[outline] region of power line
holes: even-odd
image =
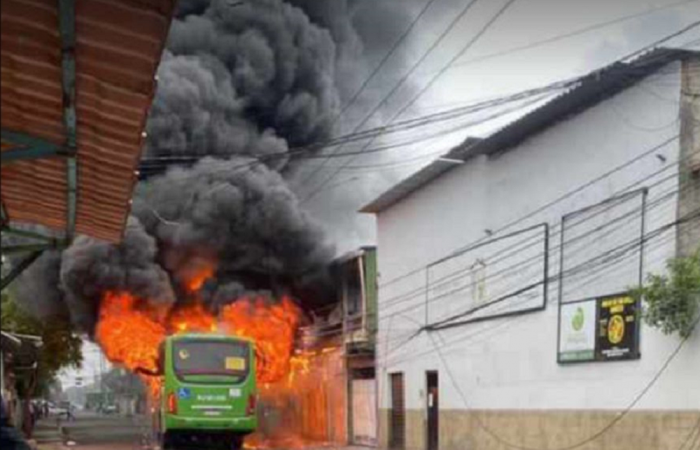
[[[620,245],[602,254],[588,260],[564,272],[560,272],[567,276],[572,275],[587,269],[590,265],[597,270],[599,270],[618,260],[628,258],[630,254],[629,251],[634,249],[637,244],[633,241]],[[672,223],[670,226],[659,227],[656,231],[647,234],[638,244],[641,246],[644,242],[662,235],[676,225]],[[693,221],[700,217],[700,214],[690,214],[679,221],[681,223]],[[549,277],[549,280],[558,281],[559,273]],[[652,252],[652,247],[644,246],[644,252]],[[658,241],[655,245],[665,244],[664,242]],[[410,339],[415,337],[418,333],[414,332]],[[459,342],[459,339],[453,343]],[[584,280],[579,284],[583,284]],[[525,315],[520,316],[525,318]],[[673,235],[668,236],[673,237]]]
[[[489,27],[515,0],[511,0],[497,13],[475,37],[475,39],[471,40],[458,54],[457,58],[454,58],[435,75],[409,102],[397,111],[388,122],[391,123],[416,102],[458,58],[462,56],[468,49]],[[634,58],[643,53],[651,47],[660,45],[697,27],[700,26],[700,21],[696,21],[678,31],[664,37],[642,48],[628,54],[617,60],[617,63],[621,63],[627,60]],[[324,186],[334,178],[343,167],[353,161],[353,157],[347,163],[335,171],[328,177],[313,191],[302,200],[303,203],[323,189]],[[376,138],[372,138],[363,148],[369,147]]]
[[[425,60],[437,47],[468,12],[471,8],[478,0],[470,0],[455,17],[432,44],[399,80],[394,86],[370,112],[355,126],[354,131],[355,132],[365,125],[384,104],[398,91]],[[302,180],[301,185],[307,182],[326,165],[324,161],[323,163],[309,175]],[[332,154],[339,152],[342,148],[342,144],[338,149],[334,150]]]
[[[666,165],[662,168],[647,175],[629,184],[611,195],[610,199],[633,193],[632,189],[670,169],[674,168],[693,157],[698,151],[681,158],[675,163]],[[488,259],[488,264],[494,264],[501,261],[515,253],[526,250],[535,245],[539,245],[539,240],[533,240],[537,235],[518,242],[501,250]],[[426,287],[422,287],[390,298],[383,302],[385,308],[405,302],[424,294]],[[647,206],[648,210],[653,209],[655,203],[685,190],[692,188],[687,182],[685,186],[667,194],[659,194],[659,198]],[[648,190],[661,185],[677,177],[677,174],[673,173],[658,180],[644,188]],[[463,270],[457,270],[435,281],[435,283],[449,283],[457,276],[465,272]],[[450,257],[459,255],[473,249],[484,241],[479,241],[474,244],[452,253]],[[602,209],[586,220],[589,220],[605,213],[615,205],[611,205],[607,208]],[[560,224],[554,224],[550,229],[550,233],[554,235]],[[411,273],[415,274],[423,270],[427,270],[427,265]],[[486,277],[490,279],[501,272],[497,272]],[[586,221],[582,220],[573,224],[575,226]],[[553,247],[555,252],[561,244]],[[531,259],[535,260],[542,257],[541,255]],[[510,267],[502,271],[506,272],[511,269]],[[513,232],[518,233],[523,230]],[[530,244],[521,246],[529,242]],[[421,306],[419,303],[416,307]]]
[[[396,40],[390,49],[368,77],[364,81],[359,88],[336,116],[331,126],[335,125],[338,119],[343,116],[345,112],[349,109],[364,91],[375,76],[379,73],[382,68],[394,54],[405,40],[411,33],[417,24],[436,0],[428,0],[400,37]]]
[[[572,273],[575,271],[587,270],[590,268],[601,267],[629,257],[629,250],[634,248],[636,244],[634,240],[621,244],[602,255],[602,260],[600,255],[590,259],[566,271]],[[695,220],[700,216],[700,209],[687,215],[677,221],[668,223],[646,234],[639,240],[639,245],[646,241],[656,238],[664,234],[668,230],[679,224]],[[419,358],[431,351],[416,354],[412,354],[410,359]],[[465,340],[461,337],[448,345],[455,345]],[[550,279],[556,281],[559,274],[554,274]],[[514,320],[512,317],[508,320],[503,323],[510,323]],[[418,333],[413,333],[411,339],[416,337]],[[657,245],[664,244],[664,242],[658,241]],[[519,318],[529,317],[529,315],[523,315]],[[389,319],[395,316],[390,314]],[[398,363],[392,360],[393,365]],[[481,329],[479,333],[484,332]],[[409,342],[403,342],[404,345]],[[433,332],[440,330],[434,330]]]
[[[541,95],[563,89],[578,81],[578,77],[560,81],[539,87],[474,103],[395,123],[389,126],[382,126],[344,135],[331,139],[293,148],[288,151],[263,155],[259,156],[251,165],[277,158],[302,157],[306,159],[324,159],[359,154],[358,152],[345,152],[341,154],[323,155],[309,154],[313,151],[329,147],[356,142],[382,134],[395,133],[410,130],[440,122],[453,120],[463,116],[497,106],[528,99],[534,96]],[[166,156],[145,158],[141,162],[142,168],[161,165],[167,163],[195,163],[202,157],[195,155],[181,155],[179,156]],[[376,151],[372,149],[364,153],[371,153]],[[247,155],[239,155],[244,156],[254,157]]]
[[[650,155],[674,141],[678,139],[678,134],[670,138],[615,167],[600,175],[546,203],[515,219],[510,221],[494,230],[490,235],[495,236],[499,233],[517,224],[525,221],[563,201],[575,195],[630,166],[645,157]],[[395,277],[388,281],[380,285],[380,289],[386,287],[423,270],[433,262],[423,265],[402,275]],[[461,247],[452,252],[451,254],[459,253],[489,238],[480,238],[471,243]]]
[[[383,152],[400,146],[385,146],[358,151],[329,154],[317,154],[311,153],[324,148],[355,142],[389,133],[396,133],[410,130],[440,122],[448,121],[489,108],[518,101],[523,101],[538,95],[543,95],[573,86],[587,76],[576,77],[555,82],[536,88],[501,96],[428,115],[418,117],[395,123],[341,136],[328,140],[320,141],[303,146],[295,147],[284,152],[273,153],[257,156],[232,154],[227,156],[239,156],[248,158],[249,162],[240,164],[240,170],[278,159],[317,159],[342,158],[349,156]],[[205,157],[196,155],[174,155],[172,156],[159,156],[146,158],[141,161],[140,170],[147,173],[151,170],[156,170],[166,168],[171,164],[193,164]],[[632,75],[637,71],[631,63],[627,68],[618,68],[619,73],[623,71]],[[210,157],[216,157],[216,155],[206,155]]]
[[[399,117],[419,99],[446,71],[449,67],[471,47],[486,31],[505,11],[515,0],[511,0],[502,7],[498,12],[462,49],[458,54],[454,57],[439,71],[430,80],[410,101],[401,108],[389,119],[388,123],[392,122]],[[656,41],[651,45],[628,54],[619,59],[618,64],[632,58],[642,53],[651,46],[655,45],[659,45],[687,32],[700,25],[700,20],[678,31]],[[313,191],[302,200],[302,204],[321,191],[325,185],[337,175],[339,171],[355,159],[351,158],[344,164],[342,164]],[[370,146],[376,138],[372,138],[363,148],[363,150]]]
[[[399,295],[391,298],[388,302],[384,302],[385,309],[415,298],[424,293],[427,287],[421,287],[419,288]],[[681,158],[677,163],[665,166],[662,170],[656,171],[639,180],[637,180],[614,194],[612,198],[614,198],[622,193],[627,192],[635,186],[639,185],[645,181],[654,177],[671,168],[675,167],[682,162]],[[661,205],[662,201],[666,201],[670,199],[679,192],[692,188],[692,186],[686,185],[686,186],[659,196],[653,202],[646,205],[646,211],[649,211],[655,207]],[[501,250],[488,259],[501,255],[506,251],[512,250],[510,254],[525,249],[521,245],[532,240],[532,238],[527,238]],[[444,276],[437,280],[438,285],[442,283],[449,283],[451,279],[463,272],[465,270],[461,269]],[[657,181],[650,186],[646,186],[645,189],[650,189],[673,179],[678,175],[672,174]],[[402,313],[415,308],[422,307],[423,303],[418,303],[412,307],[399,311]],[[605,213],[610,207],[599,210],[595,215]],[[501,258],[488,262],[492,264],[509,256],[510,255],[506,255]],[[541,259],[543,255],[538,255],[530,260]],[[538,245],[539,241],[536,241],[526,246]],[[489,279],[501,273],[489,274]],[[549,230],[553,234],[557,224]],[[550,252],[557,249],[558,246],[549,249]],[[582,220],[571,225],[575,226],[582,222]],[[508,272],[510,268],[506,269],[501,272]],[[628,214],[620,218],[631,215]],[[594,217],[588,217],[589,220]],[[466,285],[465,289],[470,287]],[[614,221],[621,219],[619,218]]]
[[[693,22],[679,30],[658,40],[657,40],[643,48],[632,52],[621,58],[618,61],[624,62],[625,60],[629,60],[634,58],[642,54],[647,51],[650,47],[655,47],[667,42],[700,26],[700,20]]]
[[[513,316],[499,320],[494,322],[497,324],[489,327],[483,327],[473,332],[462,335],[455,339],[445,344],[445,347],[452,347],[456,345],[471,341],[474,336],[482,336],[485,332],[502,328],[504,326],[519,322],[532,317],[529,313],[517,316]],[[433,353],[429,350],[417,353],[411,353],[410,357],[401,359],[397,359],[391,360],[391,364],[395,365],[405,361],[423,357]],[[396,347],[391,349],[394,354],[399,348],[406,345],[417,336],[416,330],[411,330],[409,338]],[[624,254],[617,257],[620,259],[626,259],[630,254]],[[667,244],[667,242],[658,241],[655,245]],[[659,233],[653,236],[655,239],[663,233]],[[598,265],[609,264],[609,261]],[[434,330],[433,333],[439,332],[441,330]],[[655,263],[659,263],[658,259]],[[393,318],[393,315],[388,318]]]
[[[424,303],[418,303],[404,308],[397,311],[392,311],[388,314],[396,314],[408,312],[415,309],[428,306],[463,290],[473,287],[474,283],[455,289],[439,296],[431,298]],[[532,264],[536,263],[541,259],[546,258],[546,254],[541,254],[523,261],[521,261],[497,272],[489,275],[487,278],[492,280],[496,277],[506,274],[517,268],[524,271],[523,264]],[[629,216],[633,219],[638,215],[641,215],[666,201],[670,200],[677,192],[671,192],[670,195],[666,195],[656,205],[652,205],[647,209],[637,211],[633,211],[633,214],[624,215],[605,224],[607,226]],[[548,275],[542,280],[532,285],[542,285],[546,288],[549,281],[558,281],[557,277],[563,274],[570,275],[570,272],[560,272],[552,276]],[[513,292],[508,292],[497,299],[490,302],[489,306],[499,303],[513,296]],[[472,314],[477,311],[468,310],[468,311],[458,314],[459,317],[453,317],[449,319],[445,319],[440,321],[445,323],[453,321],[457,318]],[[602,230],[604,226],[586,232],[582,237],[586,237],[592,235],[596,232]],[[561,246],[571,242],[564,242],[552,248],[545,249],[548,252],[556,252]],[[390,306],[396,306],[404,301],[396,301]],[[452,273],[440,280],[454,276]],[[515,292],[521,291],[524,287],[519,287]],[[426,286],[426,289],[433,288],[435,286]],[[608,231],[607,235],[616,230]],[[531,289],[537,286],[530,286]]]
[[[398,161],[340,167],[342,171],[354,174],[360,173],[367,174],[389,171],[395,168],[401,168],[417,164],[426,159],[437,156],[445,153],[445,149],[442,149],[424,154],[419,154],[409,158],[403,158]],[[407,146],[426,141],[432,140],[452,134],[465,131],[459,124],[446,130],[441,129],[436,132],[428,134],[420,135],[413,140],[408,140],[396,143],[392,143],[379,147],[386,150]],[[645,131],[658,131],[671,127],[679,123],[679,118],[674,119],[672,122],[656,127],[645,127],[631,122],[629,118],[613,107],[613,111],[625,125],[636,130]],[[494,120],[518,110],[512,107],[510,110],[491,115],[484,120],[479,120],[465,125],[468,127],[486,123],[490,120]],[[532,105],[545,100],[549,94],[545,93],[519,106],[520,110],[528,108]],[[649,93],[656,96],[655,92],[648,89]],[[674,103],[679,104],[678,100],[674,100]]]
[[[288,159],[286,158],[301,156],[306,153],[326,147],[355,141],[373,136],[379,136],[394,131],[399,131],[407,127],[414,127],[422,124],[414,122],[424,120],[423,125],[429,124],[431,120],[441,120],[440,115],[460,114],[460,111],[445,111],[432,118],[428,116],[396,123],[396,129],[392,130],[391,127],[384,126],[328,140],[310,144],[306,146],[294,148],[287,152],[267,154],[258,157],[243,167],[241,169],[279,158]],[[147,174],[152,171],[166,168],[167,165],[159,163],[165,161],[177,164],[188,164],[197,162],[200,158],[199,156],[184,156],[154,157],[142,160],[140,169]],[[549,85],[553,89],[562,89],[573,84],[585,77],[576,77],[566,81]],[[699,23],[694,23],[679,32],[655,42],[651,46],[664,42],[695,27]],[[304,157],[311,159],[315,158],[324,159],[333,157],[337,155],[308,155]],[[629,57],[645,49],[640,50],[626,57]],[[364,152],[355,152],[351,154],[361,154]],[[341,154],[337,157],[343,157],[347,154]],[[448,115],[443,119],[451,119]],[[509,96],[501,97],[507,100]],[[461,111],[462,114],[468,111]]]
[[[620,17],[607,21],[598,23],[574,30],[570,32],[554,36],[541,40],[499,51],[491,53],[464,61],[456,63],[452,68],[453,69],[499,57],[527,50],[590,32],[616,24],[635,19],[669,9],[676,8],[683,5],[698,2],[698,0],[684,0],[670,5],[660,6],[651,8],[644,11]]]
[[[611,225],[619,222],[623,219],[629,218],[634,219],[636,216],[648,213],[654,209],[664,204],[670,200],[682,190],[677,189],[661,194],[650,203],[644,203],[640,209],[635,209],[630,212],[615,218],[596,228],[574,238],[561,243],[556,247],[545,249],[550,253],[556,253],[557,249],[562,245],[570,244],[583,238],[598,232]],[[585,220],[580,220],[571,224],[571,228],[577,226],[587,221],[600,214],[604,214],[608,210],[620,202],[629,200],[636,191],[610,198],[617,200],[606,207],[599,210],[592,216],[587,217]],[[633,240],[627,248],[615,248],[586,262],[588,264],[602,258],[602,262],[598,264],[598,270],[616,260],[608,258],[611,253],[614,257],[616,251],[624,250],[623,254],[633,247],[636,241]],[[596,237],[600,239],[625,227],[626,221],[618,225],[615,229],[609,230],[604,234]],[[388,316],[391,317],[402,314],[414,308],[412,307],[397,311],[392,311]],[[576,274],[582,270],[582,267],[578,266],[566,271],[567,276]],[[553,280],[558,281],[559,273],[550,277],[548,274],[546,280],[537,284],[544,283],[547,289],[547,280]],[[456,317],[444,320],[440,323],[446,323],[454,320]],[[516,265],[522,270],[522,264],[528,261],[520,262]],[[458,289],[459,291],[470,288],[469,286],[465,286]],[[430,299],[431,303],[440,299],[440,297]],[[500,303],[502,300],[497,299],[492,302],[495,304]],[[509,272],[511,268],[516,266],[512,266],[506,270],[501,272]],[[693,186],[685,186],[683,190],[691,188]],[[418,304],[414,307],[422,307],[424,304]],[[446,278],[444,277],[436,281],[440,282]],[[454,272],[446,277],[453,277]],[[489,278],[498,275],[493,273]],[[544,255],[540,255],[536,258],[542,258]],[[584,280],[578,282],[583,285]],[[471,314],[472,310],[465,312]],[[511,254],[515,253],[518,250],[514,250]],[[644,250],[649,251],[649,247]],[[509,297],[509,294],[503,297]],[[499,309],[493,312],[501,311]],[[669,180],[665,179],[661,182]],[[627,198],[623,198],[626,194]],[[496,254],[503,253],[501,251]],[[461,273],[461,270],[456,271]],[[649,189],[650,187],[644,188]],[[445,294],[450,295],[451,293]]]
[[[412,97],[410,101],[393,114],[387,123],[391,123],[398,118],[432,87],[442,75],[480,39],[487,31],[506,11],[517,0],[508,0],[488,22],[461,48],[459,52],[452,57],[429,81]],[[337,169],[301,202],[303,203],[318,191],[322,190],[325,185],[332,180],[339,171]],[[479,0],[473,0],[462,14],[452,23],[455,24],[472,4]],[[368,148],[373,142],[374,138],[366,144],[364,148]],[[351,158],[346,165],[352,162],[355,158]]]
[[[574,450],[595,441],[605,434],[627,416],[631,411],[651,389],[665,372],[673,361],[681,351],[687,341],[689,336],[685,336],[667,358],[659,369],[651,379],[645,386],[623,410],[619,413],[607,424],[597,432],[582,441],[570,445],[553,448],[549,448],[546,450]],[[443,367],[447,373],[453,387],[457,391],[466,409],[471,409],[466,396],[460,386],[441,350],[432,336],[429,336],[436,353],[440,359]],[[481,429],[498,442],[507,447],[520,450],[544,450],[537,447],[533,447],[515,444],[504,439],[484,424],[484,422],[475,414],[476,420],[480,429]],[[691,328],[691,334],[700,319],[696,319]]]
[[[450,32],[479,0],[470,0],[462,9],[459,14],[455,16],[448,26],[422,55],[400,79],[383,99],[355,126],[355,132],[365,125],[382,107],[405,83],[434,50],[438,47]],[[309,181],[317,173],[325,166],[324,162],[300,183],[302,185]],[[331,153],[336,153],[340,151],[341,147]]]
[[[627,217],[635,217],[651,210],[672,199],[674,195],[693,187],[687,182],[682,184],[679,188],[663,194],[658,194],[657,198],[650,203],[646,204],[644,209],[636,210],[607,223],[606,226],[619,221]],[[536,235],[503,248],[487,260],[490,265],[494,264],[535,245],[540,245],[540,240],[533,241],[532,237],[539,237]],[[635,181],[612,195],[611,199],[634,193],[631,189],[682,163],[684,159],[690,159],[693,153],[673,164],[666,166],[662,169],[651,173],[641,179]],[[394,307],[426,293],[429,287],[426,285],[383,301],[383,309]],[[502,274],[507,273],[516,266],[522,268],[522,264],[529,263],[535,263],[545,257],[542,253],[524,261],[520,261],[515,265],[490,274],[485,279],[492,279]],[[432,289],[444,284],[448,284],[457,276],[465,272],[463,268],[450,273],[436,280],[431,285]],[[678,174],[670,174],[643,188],[648,190],[674,179]],[[611,204],[606,208],[602,208],[595,214],[571,225],[577,226],[600,215],[605,213],[615,205]],[[398,312],[403,313],[424,306],[422,303],[417,303]],[[478,243],[459,252],[452,253],[453,257],[473,249],[478,245]],[[592,230],[577,238],[581,238],[600,230],[602,226],[597,229]],[[560,243],[547,251],[556,251],[564,244]],[[550,234],[554,234],[554,230],[560,225],[554,225],[550,230]],[[464,287],[464,289],[468,288],[474,284]],[[426,270],[427,266],[420,270]],[[438,300],[433,298],[431,302]],[[528,242],[532,242],[524,246]]]

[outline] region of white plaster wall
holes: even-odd
[[[678,343],[678,337],[667,337],[645,326],[641,331],[641,360],[561,366],[556,363],[557,341],[557,282],[549,282],[549,303],[545,311],[465,326],[437,333],[413,335],[425,321],[425,266],[459,248],[484,238],[486,229],[495,230],[562,196],[678,134],[680,83],[679,64],[672,64],[635,86],[526,140],[517,148],[495,158],[479,157],[455,168],[378,215],[378,242],[380,323],[377,364],[380,405],[388,408],[388,373],[402,371],[405,375],[407,408],[424,409],[425,370],[439,370],[441,409],[515,409],[621,409],[627,406],[657,372]],[[512,231],[545,221],[553,227],[550,245],[550,276],[558,273],[558,232],[562,215],[606,199],[664,167],[668,169],[636,187],[649,186],[648,202],[668,196],[646,212],[646,232],[676,219],[678,140],[671,143],[530,218],[506,230]],[[700,409],[700,332],[696,332],[658,382],[636,407],[642,409]],[[674,230],[649,241],[644,257],[646,271],[662,271],[665,259],[675,254]],[[452,380],[434,348],[438,345],[452,375]]]

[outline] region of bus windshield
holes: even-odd
[[[174,343],[173,350],[174,369],[177,376],[185,377],[198,375],[234,377],[238,379],[245,378],[249,371],[249,347],[247,342],[211,340],[183,340]]]

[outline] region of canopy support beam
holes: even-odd
[[[62,64],[63,112],[63,119],[66,136],[66,147],[69,155],[66,161],[67,197],[66,238],[69,242],[74,238],[77,209],[77,128],[76,103],[76,93],[75,89],[76,77],[75,45],[76,41],[75,24],[75,0],[59,0],[59,31],[61,38]]]
[[[40,138],[24,133],[1,129],[1,140],[16,147],[2,151],[0,154],[2,164],[4,164],[31,159],[36,159],[55,156],[64,156],[68,153],[61,146]]]
[[[46,241],[51,241],[55,238],[48,236],[44,235],[36,232],[14,228],[6,226],[2,228],[2,233],[10,234],[15,236]]]
[[[0,291],[2,291],[37,259],[40,257],[44,250],[36,250],[22,260],[15,266],[11,270],[6,276],[2,277],[0,284]]]

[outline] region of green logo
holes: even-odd
[[[585,318],[583,309],[580,307],[578,307],[575,314],[574,315],[571,322],[572,326],[575,331],[580,331],[583,327]]]

